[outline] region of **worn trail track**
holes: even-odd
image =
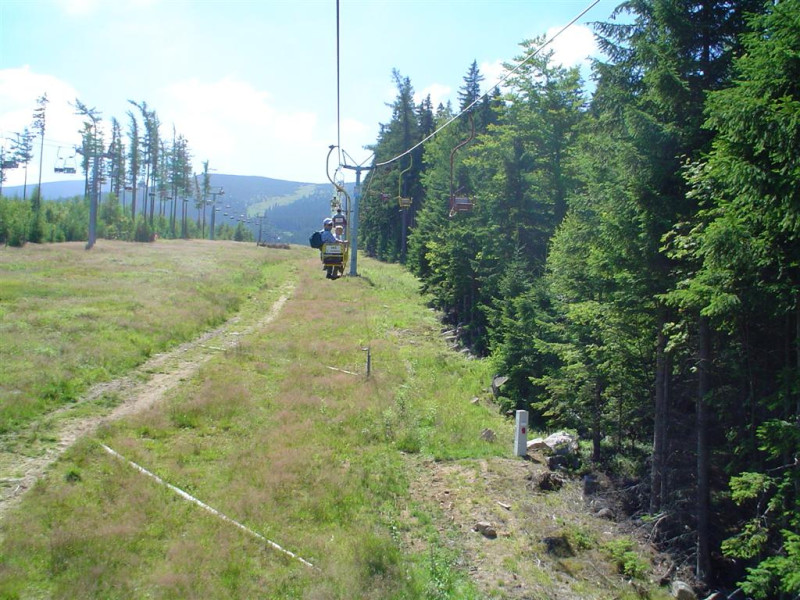
[[[15,448],[15,444],[5,440],[0,451],[0,520],[20,501],[23,496],[61,455],[82,436],[92,433],[102,424],[143,411],[157,403],[172,389],[198,371],[200,367],[216,354],[237,347],[241,338],[268,325],[279,313],[293,291],[293,286],[287,286],[265,315],[255,322],[245,323],[240,315],[234,316],[223,324],[168,352],[156,355],[129,373],[117,379],[95,385],[78,402],[48,415],[46,419],[54,424],[53,431],[47,431],[48,439],[55,439],[38,452],[28,456]],[[75,416],[76,409],[103,397],[115,397],[119,403],[108,414],[88,416]],[[35,423],[26,431],[14,433],[17,439],[32,439],[41,425]]]

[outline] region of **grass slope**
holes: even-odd
[[[399,267],[362,259],[360,277],[325,281],[315,253],[298,247],[277,258],[236,245],[203,244],[214,248],[213,270],[248,264],[237,276],[207,273],[193,293],[214,296],[206,278],[224,277],[231,297],[218,317],[190,317],[182,303],[166,302],[165,324],[189,318],[194,325],[174,326],[163,345],[178,341],[201,323],[211,324],[237,306],[237,344],[215,352],[155,406],[107,424],[73,445],[0,524],[0,598],[206,598],[335,599],[607,598],[660,597],[647,555],[616,527],[586,514],[575,482],[556,494],[534,492],[529,481],[544,468],[535,462],[510,457],[513,429],[486,400],[489,366],[451,351],[441,339],[437,320],[417,292],[417,282]],[[94,272],[72,291],[72,302],[82,307],[115,266],[97,267],[95,253],[72,253],[61,268],[40,249],[24,250],[14,258],[20,266],[28,256],[41,272],[70,268],[75,273]],[[104,445],[246,527],[250,533],[207,512],[105,450]],[[135,298],[147,282],[147,294],[168,299],[174,280],[140,268],[128,292]],[[118,260],[137,264],[155,248],[130,245],[113,249]],[[471,530],[475,520],[491,520],[500,530],[493,541]],[[271,321],[260,319],[281,289],[292,293]],[[179,272],[197,258],[166,245]],[[563,538],[571,551],[563,555],[552,553],[548,539]],[[126,356],[113,362],[108,371],[123,371],[136,360]],[[98,302],[94,321],[116,320],[113,301],[107,318]],[[264,537],[313,564],[313,568],[264,542]],[[495,441],[485,441],[482,430],[494,430]],[[372,373],[365,374],[368,348]]]

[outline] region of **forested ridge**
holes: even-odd
[[[609,21],[594,24],[606,60],[592,65],[596,87],[591,97],[577,70],[556,65],[542,38],[524,41],[503,88],[481,95],[482,76],[473,62],[464,78],[459,108],[415,102],[411,79],[394,71],[397,93],[390,122],[382,126],[374,148],[376,165],[365,179],[359,244],[373,257],[405,263],[473,351],[494,361],[496,372],[509,378],[502,388],[504,409],[530,409],[534,424],[544,429],[571,428],[591,442],[591,459],[618,477],[630,513],[651,524],[652,539],[709,586],[738,587],[753,598],[795,598],[800,592],[800,304],[798,296],[800,254],[800,2],[635,0],[622,3]],[[453,195],[471,200],[471,211],[451,210]],[[403,154],[457,115],[457,119],[409,153]],[[410,208],[400,210],[397,197],[413,198]]]

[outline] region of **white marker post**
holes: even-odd
[[[524,410],[516,410],[516,426],[514,447],[516,456],[527,456],[527,438],[528,416],[528,412]]]

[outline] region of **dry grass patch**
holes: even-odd
[[[296,257],[295,252],[271,254],[249,245],[219,242],[172,240],[150,245],[103,241],[88,253],[82,244],[28,245],[20,249],[0,248],[0,336],[5,341],[0,347],[0,362],[5,365],[0,375],[0,420],[6,432],[15,429],[66,403],[75,402],[89,385],[126,371],[152,355],[221,322],[240,307],[253,291],[268,283],[266,275],[286,277],[286,270],[272,268]]]

